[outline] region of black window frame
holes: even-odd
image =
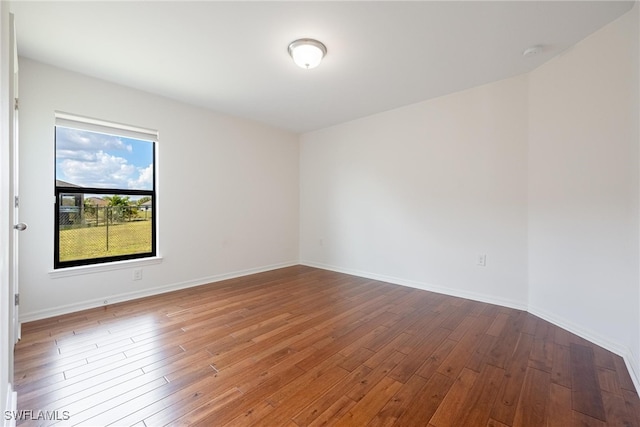
[[[110,263],[120,261],[157,257],[157,184],[156,180],[157,160],[156,156],[158,139],[157,132],[150,132],[133,136],[134,138],[152,143],[153,178],[153,185],[151,190],[136,190],[110,187],[106,188],[70,186],[59,185],[55,177],[57,165],[57,156],[54,155],[54,192],[55,196],[54,219],[54,269]],[[151,197],[151,251],[147,252],[103,257],[86,258],[64,261],[60,261],[60,211],[62,195],[76,195],[76,194],[137,196],[142,197],[147,196]],[[77,125],[56,122],[54,129],[54,153],[57,142],[56,127],[74,128],[81,130],[131,138],[131,132],[126,131],[132,127],[121,128],[116,124],[101,122],[99,126],[103,130],[98,130],[89,122],[77,121]]]

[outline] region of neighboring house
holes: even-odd
[[[81,224],[84,216],[84,194],[66,194],[62,193],[60,196],[59,206],[60,212],[59,225],[72,225]],[[65,187],[82,188],[82,186],[77,185],[56,179],[56,187]]]
[[[78,188],[82,188],[84,187],[74,184],[64,181],[56,179],[56,187],[69,187]]]
[[[107,201],[102,198],[98,197],[87,197],[89,198],[85,199],[85,204],[92,205],[90,206],[103,207],[108,206],[108,201]]]
[[[140,207],[144,213],[144,218],[145,220],[149,219],[149,216],[152,209],[152,202],[153,201],[149,200],[145,202],[141,204],[140,203]]]

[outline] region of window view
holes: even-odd
[[[73,127],[57,123],[55,130],[55,172],[56,214],[54,267],[58,268],[155,256],[155,187],[154,182],[155,140],[153,136],[101,126],[85,126],[82,122]]]

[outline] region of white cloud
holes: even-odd
[[[128,184],[128,188],[133,189],[149,189],[153,188],[153,166],[151,163],[148,167],[144,168],[138,168],[138,178],[135,180],[129,180]]]
[[[142,150],[136,149],[136,153],[128,140],[115,136],[62,127],[56,127],[56,178],[83,187],[130,189],[149,190],[153,188],[153,163],[146,167],[142,165],[149,162],[152,151],[146,148]],[[146,163],[139,163],[142,159]]]
[[[58,172],[64,180],[80,186],[89,187],[105,188],[110,187],[127,188],[129,180],[136,174],[136,168],[128,163],[126,159],[109,154],[101,151],[92,154],[86,159],[81,160],[68,158],[59,161],[57,165]]]

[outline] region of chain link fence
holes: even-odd
[[[150,206],[102,206],[83,205],[79,206],[59,206],[59,235],[60,261],[65,261],[152,252],[152,219],[153,213]]]

